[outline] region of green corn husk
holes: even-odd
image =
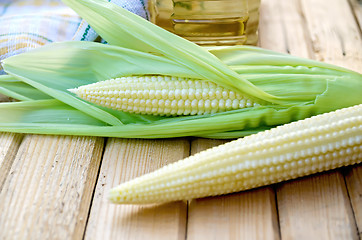
[[[9,75],[0,75],[0,94],[2,94],[15,99],[24,101],[33,100],[47,99],[51,99],[52,98],[48,95],[29,85]]]
[[[26,103],[13,103],[0,104],[0,115],[7,116],[0,119],[0,131],[51,134],[84,135],[116,137],[155,138],[190,136],[197,136],[217,138],[236,138],[267,129],[274,126],[305,118],[314,115],[362,103],[360,95],[362,88],[362,78],[361,74],[333,65],[283,54],[255,47],[243,46],[203,48],[164,30],[129,12],[105,0],[77,1],[64,0],[68,5],[89,22],[92,26],[110,45],[88,42],[74,42],[54,43],[21,55],[11,57],[3,61],[4,70],[10,75],[7,80],[0,81],[0,86],[14,97],[18,94],[20,100],[26,100]],[[132,114],[100,107],[78,98],[67,90],[99,81],[130,75],[168,75],[209,80],[228,88],[245,93],[252,97],[264,101],[262,106],[200,116],[166,117]],[[71,122],[58,117],[60,113],[70,118]],[[13,104],[15,110],[7,113]],[[39,104],[43,100],[48,104]],[[19,88],[30,90],[25,92]]]
[[[85,124],[89,125],[100,126],[104,125],[104,123],[71,107],[67,105],[62,102],[55,99],[49,99],[47,100],[34,100],[19,102],[5,103],[1,103],[0,106],[1,111],[7,114],[0,114],[0,121],[3,126],[17,124],[25,124],[23,125],[32,124],[40,129],[41,127],[48,128],[43,124],[49,124],[49,126],[56,124],[60,124],[81,125]]]

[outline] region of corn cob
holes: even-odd
[[[78,88],[69,90],[78,96],[83,99],[101,106],[132,113],[173,116],[176,115],[200,115],[226,111],[249,107],[258,106],[259,104],[250,98],[243,95],[219,86],[212,82],[208,81],[186,78],[163,76],[134,76],[113,79],[82,86]]]
[[[230,142],[207,150],[125,183],[111,190],[110,195],[110,200],[116,203],[135,203],[139,204],[183,200],[223,194],[240,191],[299,177],[347,165],[358,163],[362,161],[362,105],[355,106],[313,117],[288,124],[263,132]]]

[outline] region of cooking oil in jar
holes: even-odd
[[[260,0],[150,0],[149,5],[149,9],[151,17],[151,21],[160,26],[176,34],[200,45],[224,45],[251,44],[255,45],[257,42],[257,32]]]

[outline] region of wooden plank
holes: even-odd
[[[355,224],[346,189],[343,176],[337,171],[305,178],[296,181],[292,181],[285,184],[281,184],[277,191],[278,206],[280,219],[281,233],[283,239],[327,239],[331,240],[348,239],[358,239]]]
[[[222,196],[191,200],[189,204],[188,219],[187,238],[191,240],[196,239],[279,239],[279,233],[274,191],[271,187],[261,188],[256,190]],[[205,149],[224,143],[225,141],[219,140],[197,139],[192,142],[191,153],[194,154]]]
[[[300,8],[299,0],[280,1],[272,0],[263,0],[261,6],[260,11],[259,41],[261,47],[301,57],[312,58],[310,42],[307,30],[304,23],[304,18]]]
[[[262,18],[261,33],[261,45],[270,49],[289,53],[293,55],[321,60],[355,69],[359,69],[356,62],[361,56],[359,52],[355,52],[349,47],[343,45],[352,43],[350,38],[354,38],[352,46],[360,44],[360,39],[356,34],[357,29],[355,23],[351,23],[351,29],[347,30],[340,29],[341,25],[351,20],[351,12],[348,12],[347,1],[299,0],[286,1],[268,0],[264,6]],[[277,201],[280,221],[281,237],[287,239],[305,239],[309,238],[318,239],[354,239],[357,235],[350,204],[342,175],[338,171],[280,184],[277,193]],[[344,17],[334,26],[339,16]],[[341,8],[339,13],[337,8]]]
[[[315,59],[331,63],[357,71],[362,72],[362,41],[359,27],[355,20],[349,4],[347,0],[332,0],[328,1],[320,0],[301,0],[301,4],[309,33],[311,38]]]
[[[362,236],[362,166],[361,164],[358,166],[349,168],[345,177],[348,191],[350,199],[352,205],[357,227],[359,231],[360,239]]]
[[[169,240],[176,239],[185,239],[186,220],[187,206],[186,202],[174,202],[165,204],[151,205],[116,205],[111,203],[106,199],[108,191],[121,183],[141,175],[159,168],[164,165],[189,156],[189,141],[185,139],[142,140],[128,139],[117,139],[111,138],[107,144],[102,163],[99,179],[96,188],[91,211],[87,225],[85,239],[165,239]]]
[[[0,192],[2,191],[3,185],[13,163],[16,152],[17,152],[21,142],[23,138],[23,134],[5,133],[0,133]]]
[[[98,172],[103,146],[103,139],[91,137],[48,136],[29,135],[25,136],[12,165],[11,169],[0,194],[0,239],[82,239],[84,228],[88,213],[90,202]]]
[[[190,201],[188,220],[188,239],[275,239],[279,239],[279,231],[274,192],[271,188],[262,188],[256,190],[216,197],[197,199]]]

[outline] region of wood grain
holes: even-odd
[[[353,211],[359,233],[360,239],[362,236],[362,165],[360,164],[359,166],[351,167],[348,170],[345,178],[350,199],[353,209]]]
[[[222,196],[199,199],[191,200],[189,207],[188,224],[188,239],[192,240],[195,239],[279,239],[279,230],[274,193],[273,188],[267,187],[249,191]]]
[[[0,133],[0,192],[1,192],[5,180],[8,175],[9,172],[11,167],[14,160],[15,155],[18,150],[18,149],[23,138],[23,134],[5,133]]]
[[[175,202],[157,205],[117,205],[110,203],[107,199],[107,194],[110,189],[126,181],[159,168],[164,165],[183,158],[189,155],[189,141],[185,139],[144,140],[126,139],[115,139],[113,138],[108,141],[104,155],[90,215],[87,225],[85,239],[163,239],[169,240],[176,239],[185,239],[187,204],[186,202]]]
[[[354,219],[345,185],[343,176],[338,172],[331,172],[300,179],[283,184],[277,189],[277,197],[280,220],[281,232],[282,239],[327,239],[331,240],[336,239],[358,239]]]
[[[362,2],[359,0],[349,0],[351,7],[357,22],[359,26],[360,30],[362,30]]]
[[[97,175],[103,146],[103,139],[92,137],[38,136],[34,135],[26,135],[16,155],[9,173],[5,181],[0,197],[0,239],[82,239],[84,228]]]
[[[306,57],[341,65],[355,70],[359,68],[356,62],[362,56],[359,50],[355,51],[349,46],[343,46],[347,44],[360,44],[361,40],[356,34],[357,29],[350,12],[348,12],[348,1],[298,0],[286,1],[270,0],[263,7],[261,31],[261,45],[266,48],[283,52],[302,57]],[[342,175],[338,172],[322,174],[313,177],[296,180],[281,184],[277,192],[277,201],[279,213],[281,237],[285,239],[355,239],[357,234],[350,204]],[[352,21],[348,30],[342,28],[340,23],[335,25],[336,19],[344,14],[348,16],[342,21],[345,25],[345,20]],[[272,34],[277,32],[282,34]]]
[[[191,200],[189,204],[188,218],[187,239],[193,240],[212,239],[279,239],[279,233],[274,190],[269,187],[255,190],[232,194],[224,196],[213,197]],[[227,142],[223,140],[197,139],[192,141],[191,150],[192,155],[202,150]]]
[[[280,1],[272,0],[263,0],[261,5],[260,12],[259,40],[259,44],[261,47],[284,53],[288,53],[295,56],[309,58],[313,57],[311,50],[309,35],[304,22],[304,17],[301,11],[299,0]]]
[[[347,0],[331,0],[327,1],[321,0],[301,0],[301,5],[304,15],[306,21],[305,21],[311,40],[315,59],[338,65],[344,67],[357,71],[362,72],[362,42],[360,29],[354,18],[351,8]]]

